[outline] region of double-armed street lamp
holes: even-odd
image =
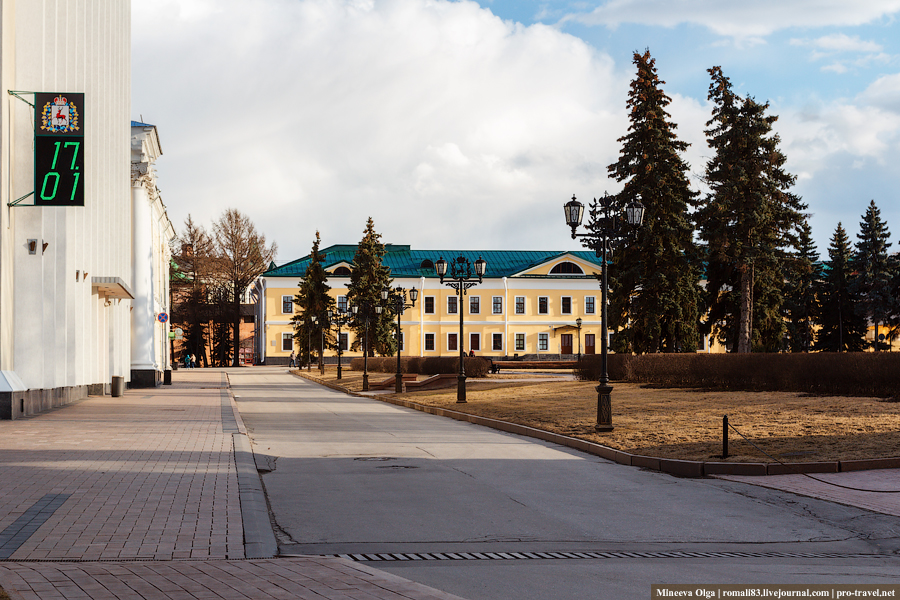
[[[639,202],[630,202],[625,207],[623,216],[621,210],[614,206],[614,197],[604,195],[599,202],[595,199],[591,212],[593,220],[589,225],[590,232],[582,234],[576,233],[576,229],[582,222],[585,207],[573,195],[572,200],[564,205],[566,223],[571,229],[572,239],[582,238],[584,246],[593,249],[601,260],[602,271],[601,284],[601,373],[597,389],[598,395],[598,412],[596,430],[600,432],[612,431],[611,398],[612,386],[609,385],[608,368],[608,332],[607,307],[608,281],[607,277],[608,261],[612,240],[623,237],[622,221],[632,228],[641,226],[645,206]]]
[[[346,309],[341,309],[339,306],[337,313],[330,309],[326,313],[331,324],[337,325],[338,334],[337,341],[337,354],[338,358],[337,375],[338,380],[342,380],[342,358],[343,350],[341,336],[341,327],[349,323],[354,318]]]
[[[367,368],[367,360],[369,352],[369,323],[372,318],[382,314],[384,309],[381,305],[373,305],[367,302],[353,304],[350,309],[355,317],[359,317],[360,310],[362,310],[362,317],[365,329],[363,349],[364,357],[364,366],[362,387],[362,391],[369,391],[369,384]]]
[[[397,315],[397,365],[395,391],[397,393],[402,393],[402,379],[401,356],[401,315],[404,313],[405,309],[414,307],[418,296],[418,290],[414,287],[408,290],[409,302],[407,302],[407,290],[401,287],[392,289],[388,288],[384,288],[381,293],[382,305],[385,310]]]
[[[480,256],[474,263],[474,273],[472,264],[466,257],[460,256],[450,262],[450,275],[447,274],[448,264],[441,256],[435,264],[435,269],[441,283],[454,289],[459,298],[458,304],[459,320],[459,337],[458,341],[459,355],[459,364],[457,398],[457,403],[466,403],[466,378],[464,366],[464,348],[463,344],[464,334],[463,302],[466,290],[478,284],[482,283],[487,263]],[[445,277],[452,280],[444,283]]]

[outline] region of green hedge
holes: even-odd
[[[618,354],[609,355],[608,371],[611,380],[651,384],[670,387],[695,387],[711,389],[755,391],[786,391],[828,395],[839,395],[893,397],[900,395],[900,353],[878,352],[859,352],[855,353],[832,353],[788,354],[766,353],[736,354],[651,354],[638,356]],[[600,371],[600,356],[583,356],[576,369],[576,375],[583,380],[598,380]]]
[[[459,365],[459,357],[401,357],[401,373],[413,373],[425,375],[446,374],[453,374],[458,373]],[[466,357],[464,366],[467,377],[481,378],[485,376],[490,368],[490,360],[482,357]],[[368,362],[368,371],[373,372],[396,373],[397,367],[397,357],[369,357]],[[352,358],[351,363],[351,368],[356,371],[363,371],[363,358]]]

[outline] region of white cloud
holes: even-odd
[[[606,179],[606,167],[618,153],[616,138],[626,133],[625,100],[631,72],[617,73],[611,60],[580,40],[543,25],[525,27],[499,19],[473,2],[389,0],[377,3],[330,0],[217,0],[146,0],[133,6],[133,110],[158,126],[165,154],[158,162],[163,199],[177,228],[188,213],[207,223],[229,206],[245,211],[269,238],[279,242],[279,262],[307,254],[316,229],[321,229],[324,244],[357,242],[370,215],[386,241],[429,247],[457,247],[464,231],[464,246],[491,248],[571,248],[560,207],[572,195],[598,195],[617,184]]]
[[[758,0],[751,2],[743,0],[609,0],[589,13],[569,15],[562,20],[575,20],[586,24],[616,27],[625,23],[671,27],[683,24],[693,24],[705,27],[719,35],[740,39],[759,39],[780,30],[790,28],[809,28],[825,26],[849,26],[865,24],[900,11],[900,0],[868,0],[864,2],[849,2],[843,0]]]
[[[881,52],[883,48],[881,45],[874,42],[862,40],[857,36],[849,36],[845,34],[833,34],[813,39],[793,39],[790,41],[791,45],[810,47],[829,52],[859,52],[874,53]]]

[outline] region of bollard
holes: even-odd
[[[723,446],[722,459],[728,459],[728,418],[726,414],[723,418]]]

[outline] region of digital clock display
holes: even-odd
[[[37,93],[35,111],[35,170],[34,193],[36,206],[84,206],[85,175],[84,170],[84,93]]]

